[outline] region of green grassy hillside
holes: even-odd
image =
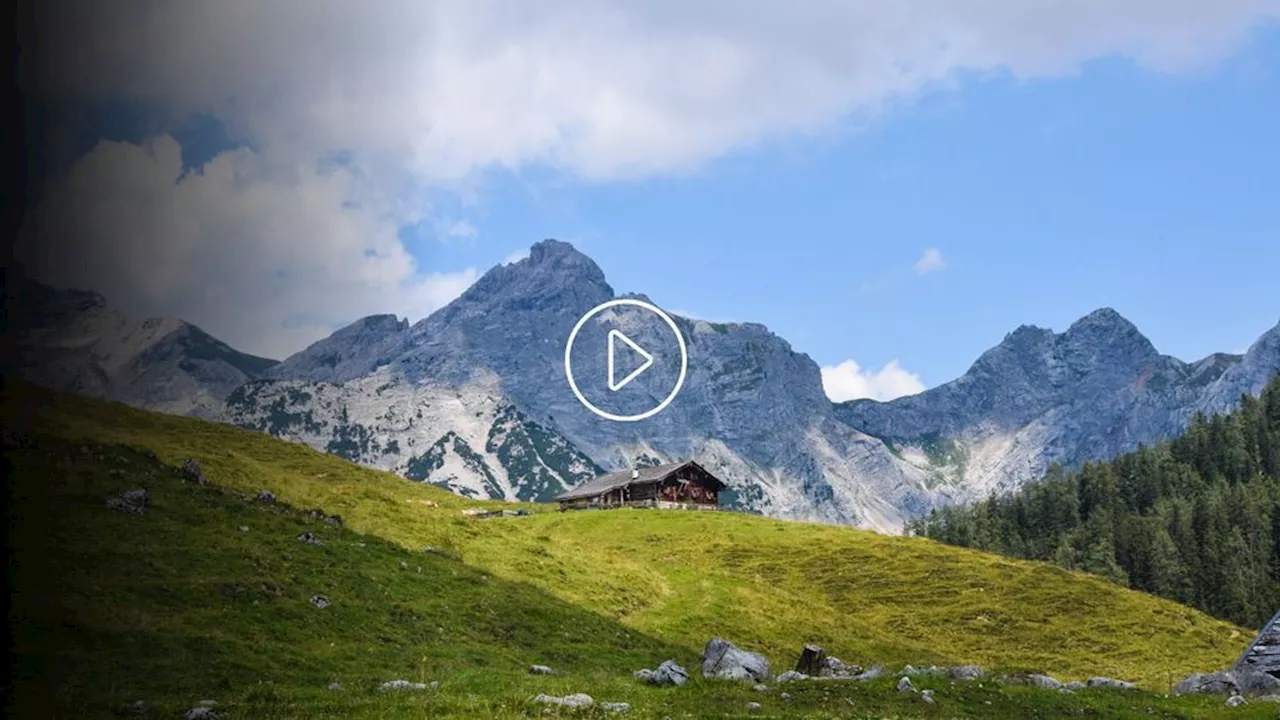
[[[1060,715],[1206,717],[1222,712],[1221,699],[1096,692],[1068,695],[986,683],[918,682],[938,690],[936,707],[892,690],[896,677],[865,683],[787,685],[793,699],[699,679],[674,692],[639,685],[629,673],[672,657],[693,671],[705,640],[719,634],[788,668],[803,642],[818,642],[832,654],[865,665],[978,663],[999,671],[1044,671],[1066,680],[1100,674],[1129,679],[1158,692],[1191,671],[1222,668],[1244,648],[1251,633],[1186,608],[1081,574],[909,538],[734,514],[642,511],[559,513],[538,505],[531,516],[476,520],[461,514],[465,507],[488,506],[237,428],[10,385],[4,407],[7,461],[11,464],[11,586],[18,669],[5,693],[21,709],[56,707],[58,716],[97,716],[142,698],[161,716],[178,716],[203,698],[217,699],[222,717],[516,717],[543,714],[533,695],[587,692],[598,700],[632,702],[632,717],[694,717],[745,712],[747,701],[760,701],[768,714],[794,712],[812,717],[1055,717]],[[136,486],[149,490],[152,508],[137,517],[107,510],[106,498]],[[387,694],[375,691],[380,682],[397,679],[441,683],[427,693]],[[176,469],[189,456],[199,460],[212,486],[183,484]],[[333,528],[293,510],[316,507],[343,517],[345,527]],[[526,675],[529,663],[548,663],[562,672],[550,678]],[[1275,706],[1254,705],[1231,714],[1272,718]],[[251,499],[263,487],[278,494],[281,505],[264,505]],[[333,603],[321,611],[307,601],[319,592]],[[297,542],[305,530],[325,541],[318,547]]]

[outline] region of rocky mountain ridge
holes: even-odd
[[[891,531],[934,506],[1011,488],[1042,473],[1049,463],[1107,457],[1178,432],[1194,412],[1226,410],[1245,392],[1256,392],[1280,366],[1280,324],[1242,356],[1218,354],[1190,364],[1160,354],[1134,326],[1111,309],[1096,310],[1061,333],[1023,325],[979,358],[962,378],[913,396],[886,403],[863,401],[834,405],[824,395],[818,365],[760,324],[725,324],[673,317],[690,350],[685,387],[666,410],[644,421],[618,424],[594,416],[577,401],[564,380],[564,344],[574,324],[589,309],[618,296],[596,263],[566,243],[550,240],[535,244],[526,259],[492,268],[454,302],[414,324],[386,314],[361,319],[279,363],[239,354],[191,327],[158,321],[130,324],[95,297],[61,291],[36,291],[42,310],[27,323],[25,374],[40,383],[172,412],[203,415],[266,432],[468,495],[519,500],[547,499],[601,471],[692,457],[730,483],[727,499],[734,506],[778,516],[847,523]],[[604,356],[587,353],[579,373],[604,378]],[[629,327],[628,332],[644,340],[652,329]],[[133,351],[105,351],[108,339]]]

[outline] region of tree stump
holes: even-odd
[[[806,644],[803,649],[796,667],[796,671],[812,677],[816,677],[820,675],[823,660],[825,656],[824,650],[820,647],[815,645]]]

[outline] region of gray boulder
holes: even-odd
[[[831,656],[827,656],[821,659],[819,677],[830,678],[850,678],[858,674],[863,670],[860,666],[847,664],[838,658]]]
[[[185,720],[216,720],[219,716],[211,707],[203,706],[190,709],[184,716]]]
[[[1234,694],[1240,689],[1235,675],[1229,671],[1204,674],[1195,673],[1180,681],[1174,688],[1174,692],[1179,695],[1188,694],[1211,693]]]
[[[1084,681],[1071,681],[1064,684],[1060,690],[1063,692],[1073,692],[1088,687]]]
[[[752,687],[757,692],[767,692],[769,688],[764,684],[757,684]]]
[[[758,702],[747,702],[747,709],[749,713],[759,713],[762,709],[762,705]]]
[[[876,665],[857,675],[854,679],[864,681],[877,679],[887,674],[887,669],[881,665]]]
[[[594,699],[589,695],[582,693],[578,693],[567,696],[561,697],[539,694],[534,698],[534,702],[551,705],[574,708],[579,707],[586,707],[594,704]]]
[[[381,684],[379,688],[382,691],[391,691],[404,690],[419,691],[428,689],[426,683],[419,683],[398,679],[396,680],[388,681]]]
[[[634,672],[633,677],[658,686],[666,686],[670,685],[681,686],[688,680],[688,672],[672,660],[667,660],[660,664],[656,670],[644,669]]]
[[[297,539],[303,543],[317,546],[321,546],[324,544],[322,540],[314,534],[310,532],[304,532],[299,535]]]
[[[310,603],[315,607],[322,610],[328,608],[331,604],[327,597],[321,594],[311,596]]]
[[[1050,676],[1039,674],[1031,674],[1026,677],[1029,684],[1039,688],[1056,690],[1062,688],[1063,684],[1058,680]]]
[[[106,504],[109,509],[129,514],[142,514],[149,505],[149,499],[147,491],[142,488],[127,491],[118,496],[108,499]]]
[[[1204,674],[1195,673],[1185,678],[1175,686],[1175,694],[1196,694],[1261,695],[1280,691],[1280,680],[1266,673],[1248,668]]]
[[[917,692],[910,678],[910,677],[904,675],[900,679],[897,684],[896,688],[898,692],[907,693]]]
[[[550,675],[554,674],[554,670],[548,666],[535,664],[530,666],[528,669],[529,674],[538,675]]]
[[[950,670],[950,677],[957,680],[969,681],[982,679],[985,673],[982,667],[975,665],[964,665],[955,667]]]
[[[1231,695],[1225,702],[1226,706],[1234,708],[1242,706],[1247,704],[1247,700],[1243,696],[1237,695]]]
[[[754,682],[763,682],[771,679],[771,673],[768,661],[761,655],[742,650],[726,640],[717,637],[711,639],[704,649],[702,665],[703,676],[707,678]]]
[[[606,712],[611,712],[624,713],[630,710],[630,706],[629,703],[623,702],[601,702],[600,707]]]
[[[936,666],[922,667],[916,667],[908,664],[904,669],[904,673],[910,676],[939,677],[945,676],[949,674],[948,669]]]
[[[184,480],[201,485],[206,485],[207,481],[198,462],[194,458],[189,458],[184,463],[182,473]]]
[[[788,671],[783,673],[776,678],[776,682],[781,683],[785,683],[809,679],[809,676],[803,673],[796,671]]]
[[[1094,688],[1126,690],[1134,690],[1138,687],[1133,683],[1121,680],[1099,676],[1090,678],[1086,681],[1087,687]]]

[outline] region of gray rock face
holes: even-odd
[[[742,650],[722,638],[712,638],[704,649],[702,665],[702,675],[707,678],[754,682],[764,682],[772,679],[768,661],[761,655]]]
[[[693,458],[729,483],[725,504],[775,516],[852,524],[893,531],[937,505],[978,498],[1040,476],[1048,465],[1108,457],[1180,431],[1195,412],[1229,409],[1243,392],[1256,393],[1280,366],[1280,325],[1263,335],[1244,356],[1218,354],[1190,364],[1159,354],[1134,327],[1110,309],[1091,313],[1060,334],[1025,325],[980,357],[962,378],[917,395],[887,403],[860,401],[834,406],[825,398],[818,365],[761,325],[674,318],[689,348],[689,371],[682,391],[662,413],[637,423],[605,422],[581,406],[563,378],[564,344],[577,319],[599,303],[619,297],[596,264],[566,243],[548,240],[535,245],[526,260],[493,268],[454,302],[413,325],[389,315],[365,317],[280,363],[240,353],[178,319],[135,321],[109,309],[101,296],[19,282],[22,312],[14,316],[21,377],[31,382],[157,410],[217,419],[268,433],[472,497],[545,501],[607,469]],[[676,370],[667,358],[633,384],[643,392],[633,401],[651,407]],[[575,363],[575,376],[603,384],[606,353],[587,350]],[[632,337],[648,347],[662,347],[666,330],[618,315]]]
[[[1061,334],[1033,326],[1021,326],[995,347],[983,354],[961,378],[924,392],[885,403],[862,399],[839,405],[837,414],[850,425],[885,441],[943,480],[980,494],[1011,489],[1041,476],[1052,462],[1071,467],[1087,460],[1105,459],[1178,434],[1197,411],[1227,411],[1237,404],[1242,393],[1257,394],[1280,368],[1280,324],[1263,335],[1244,357],[1219,353],[1190,364],[1159,353],[1135,326],[1107,307],[1084,317]]]
[[[332,383],[359,377],[387,363],[408,334],[409,320],[399,320],[393,315],[384,314],[369,316],[358,320],[262,372],[259,377],[271,379],[290,379]]]
[[[15,374],[34,384],[172,413],[216,419],[229,392],[268,369],[275,361],[241,353],[193,325],[174,318],[133,319],[108,307],[106,299],[94,292],[55,289],[27,277],[20,268],[10,267],[6,277],[6,308],[15,308],[8,325],[14,341]]]

